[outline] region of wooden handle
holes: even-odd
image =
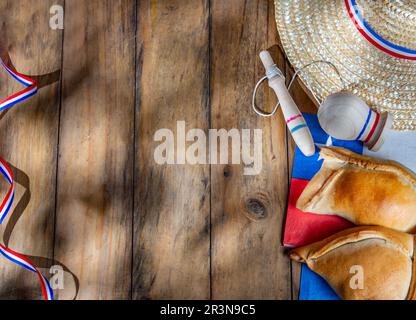
[[[260,58],[266,70],[266,71],[275,64],[272,58],[270,53],[266,50],[264,50],[260,52]]]
[[[269,79],[269,85],[275,92],[279,100],[283,114],[294,141],[305,156],[312,156],[315,152],[315,145],[309,129],[301,113],[297,107],[293,99],[285,86],[285,77],[277,75]],[[265,68],[267,74],[275,64],[269,52],[263,50],[260,54],[260,58]]]
[[[295,142],[301,151],[305,156],[312,156],[315,152],[315,145],[312,136],[308,127],[301,113],[297,107],[293,99],[290,95],[286,87],[284,82],[277,78],[270,80],[269,85],[275,92],[278,97],[285,120],[293,138]]]

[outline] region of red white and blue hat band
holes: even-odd
[[[5,99],[0,101],[0,111],[4,110],[20,102],[29,98],[37,92],[37,86],[36,81],[20,74],[7,66],[0,58],[0,63],[11,76],[19,82],[26,86],[27,88]],[[32,272],[37,274],[41,285],[43,295],[45,300],[53,300],[53,291],[48,281],[40,272],[32,262],[22,255],[8,248],[0,242],[0,254],[11,261],[24,268]],[[0,173],[5,177],[7,182],[9,185],[9,189],[6,195],[0,205],[0,224],[3,222],[12,207],[14,199],[14,183],[13,174],[6,162],[0,157]]]
[[[350,17],[352,19],[358,30],[370,43],[379,49],[395,57],[403,59],[416,60],[416,50],[397,45],[389,41],[382,36],[373,29],[368,22],[364,19],[362,14],[359,9],[355,0],[344,0]]]

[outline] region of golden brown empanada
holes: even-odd
[[[305,263],[314,271],[322,276],[342,299],[364,299],[391,300],[416,299],[415,292],[415,279],[414,246],[415,236],[379,226],[363,226],[345,230],[323,240],[291,251],[290,256],[293,260]],[[361,277],[362,282],[357,285],[356,280],[357,275]]]
[[[356,154],[346,149],[335,147],[322,147],[320,153],[324,161],[322,167],[309,183],[297,201],[297,208],[303,211],[319,214],[334,214],[342,217],[358,225],[379,225],[407,232],[416,230],[416,175],[412,172],[394,161],[387,161]]]

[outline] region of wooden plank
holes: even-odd
[[[212,0],[212,72],[211,76],[212,92],[212,127],[229,129],[234,128],[259,128],[263,130],[263,166],[260,174],[252,176],[243,175],[243,164],[212,166],[212,263],[212,298],[217,299],[290,299],[290,279],[289,262],[281,245],[281,233],[288,186],[286,134],[285,125],[281,115],[271,118],[258,118],[251,109],[251,94],[256,81],[263,74],[264,70],[258,57],[259,51],[275,43],[277,36],[272,13],[273,7],[272,3],[266,0],[252,1],[222,1]],[[266,104],[270,111],[277,100],[268,90],[266,95],[258,99],[259,104]],[[284,70],[284,58],[276,54],[278,66]]]
[[[57,215],[55,253],[57,259],[67,265],[79,279],[78,299],[128,299],[131,295],[131,263],[133,188],[133,174],[135,59],[135,0],[72,0],[66,1],[65,12],[64,54],[63,73],[63,94],[60,135],[58,174]],[[58,298],[64,299],[73,297],[69,290],[64,290]]]
[[[1,156],[12,164],[17,184],[14,210],[10,212],[9,218],[2,223],[2,241],[12,249],[31,257],[32,262],[38,265],[46,277],[50,277],[49,270],[53,253],[57,148],[59,101],[59,91],[60,85],[58,78],[62,55],[62,31],[49,29],[50,7],[55,4],[62,4],[63,1],[57,0],[34,1],[28,6],[26,0],[2,0],[0,4],[0,42],[4,50],[1,54],[3,58],[9,59],[20,73],[34,75],[42,86],[37,95],[16,106],[7,113],[0,116],[0,149]],[[40,283],[37,276],[1,257],[0,270],[0,299],[43,299]],[[0,73],[0,94],[1,98],[22,89],[22,85],[17,83],[2,69]],[[0,182],[3,191],[7,184]],[[48,75],[53,72],[55,76]]]
[[[154,142],[154,135],[157,130],[165,128],[177,133],[177,121],[185,120],[186,130],[197,128],[207,132],[209,125],[209,12],[208,1],[177,0],[168,2],[160,1],[139,1],[138,16],[138,73],[139,79],[137,93],[139,109],[137,116],[136,180],[135,193],[134,238],[133,299],[206,299],[210,297],[210,269],[209,258],[210,224],[210,182],[208,165],[159,165],[154,160],[154,150],[161,142]],[[185,149],[179,146],[175,152],[181,153]]]

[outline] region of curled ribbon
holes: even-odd
[[[37,86],[36,81],[20,74],[16,72],[11,69],[5,64],[1,58],[0,59],[1,64],[10,75],[22,84],[26,86],[25,90],[20,91],[1,101],[0,102],[0,111],[7,109],[20,102],[32,96],[37,93]]]
[[[26,87],[25,89],[20,91],[1,101],[0,102],[0,111],[5,110],[37,93],[37,86],[36,81],[20,74],[17,72],[11,69],[5,64],[0,57],[0,63],[11,76]],[[43,295],[45,300],[53,300],[53,291],[48,281],[40,272],[32,262],[22,255],[13,251],[0,243],[0,254],[11,261],[37,274],[41,284]],[[0,206],[0,225],[7,215],[11,208],[14,200],[14,186],[13,173],[5,161],[0,157],[0,171],[6,179],[10,185],[10,187]]]

